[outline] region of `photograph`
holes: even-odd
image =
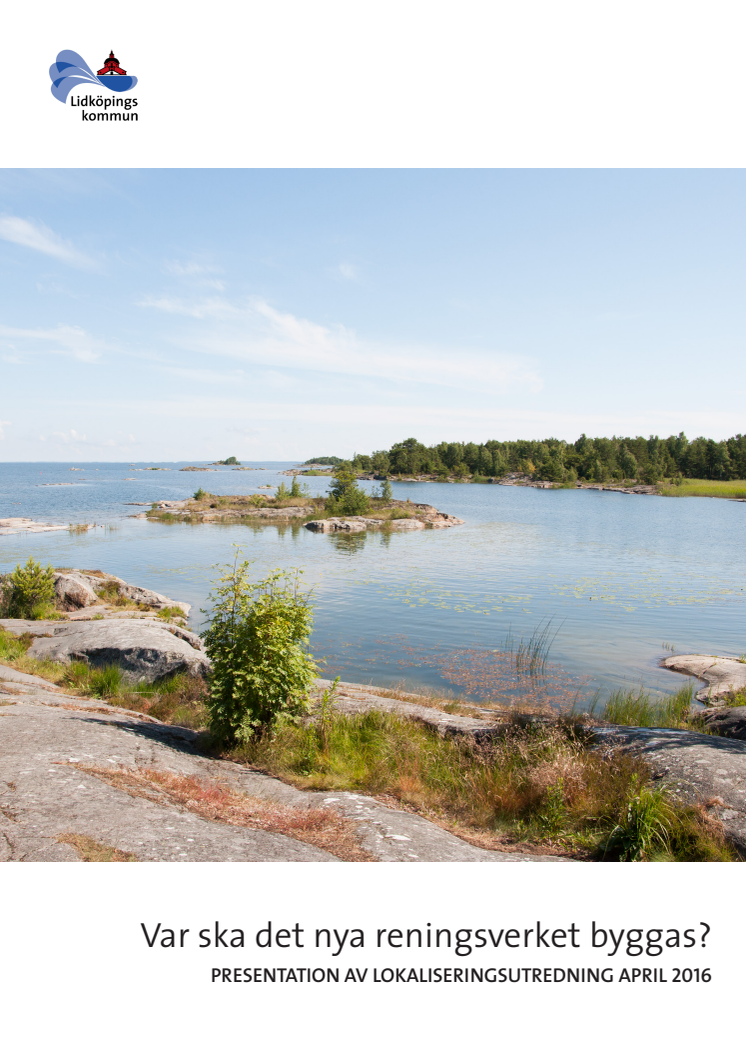
[[[0,550],[2,560],[3,854],[8,861],[82,861],[686,862],[741,861],[746,850],[746,520],[746,436],[742,432],[742,303],[732,293],[743,282],[744,176],[740,171],[5,170],[0,242],[5,298],[0,344],[3,379]]]

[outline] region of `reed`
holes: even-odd
[[[653,728],[670,728],[683,729],[692,728],[690,718],[694,688],[693,683],[688,683],[674,693],[657,700],[653,699],[642,687],[637,691],[620,689],[611,693],[599,716],[597,704],[590,712],[603,720],[602,721],[618,725]]]

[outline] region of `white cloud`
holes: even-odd
[[[199,319],[209,318],[224,319],[237,314],[235,309],[225,300],[218,298],[209,298],[189,304],[181,299],[167,296],[160,297],[147,297],[137,303],[137,307],[151,307],[173,314],[188,316]]]
[[[214,267],[193,262],[167,261],[163,267],[166,272],[175,276],[192,280],[193,284],[221,291],[225,290],[225,283],[220,279],[207,277],[216,273],[220,273],[220,269]]]
[[[339,263],[338,270],[339,274],[344,278],[350,280],[355,280],[358,276],[357,268],[353,265],[346,262]]]
[[[531,362],[523,357],[503,352],[457,347],[402,345],[360,339],[352,330],[340,325],[329,327],[276,309],[260,298],[253,298],[242,304],[232,304],[228,300],[215,298],[190,301],[164,296],[145,298],[139,305],[212,323],[209,329],[190,328],[186,333],[172,335],[171,340],[179,346],[197,353],[228,357],[268,367],[331,373],[345,376],[382,378],[392,383],[432,384],[494,393],[523,388],[536,393],[542,388],[543,382]]]
[[[4,440],[5,438],[4,426],[11,426],[13,422],[5,420],[0,420],[0,441]]]
[[[82,362],[94,362],[99,358],[104,345],[95,339],[80,327],[59,324],[55,329],[22,329],[0,325],[0,338],[12,338],[22,342],[25,347],[21,350],[28,354],[50,354],[68,356]],[[10,346],[15,353],[16,349],[14,344]],[[17,358],[10,362],[21,362]]]
[[[210,266],[202,265],[195,262],[188,262],[184,263],[177,261],[167,261],[164,266],[164,270],[171,274],[179,276],[198,276],[215,272],[217,269]]]
[[[64,444],[75,443],[85,443],[87,438],[85,434],[78,433],[75,429],[70,429],[68,433],[57,431],[52,432],[51,436]]]
[[[80,268],[90,268],[95,264],[91,259],[64,240],[41,222],[34,222],[6,214],[0,217],[0,239],[20,245],[55,258],[69,265]]]

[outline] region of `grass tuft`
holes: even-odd
[[[639,691],[617,690],[610,695],[600,717],[603,721],[619,725],[642,727],[687,729],[696,728],[689,719],[694,689],[693,683],[688,683],[672,694],[657,701],[652,699],[641,687]]]
[[[399,805],[414,810],[484,846],[484,837],[506,844],[519,842],[542,845],[574,856],[626,860],[651,860],[656,855],[682,860],[733,860],[734,853],[721,833],[712,830],[708,819],[695,809],[666,798],[668,826],[650,833],[639,823],[636,837],[632,826],[652,789],[650,773],[633,757],[620,752],[608,757],[590,749],[580,728],[567,720],[517,722],[506,727],[501,737],[490,745],[478,745],[469,739],[445,739],[424,726],[393,714],[371,711],[363,714],[326,716],[322,723],[283,726],[230,753],[230,758],[256,766],[302,788],[359,791],[395,799]]]

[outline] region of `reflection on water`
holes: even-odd
[[[563,624],[550,655],[571,677],[595,686],[637,685],[673,689],[679,678],[657,667],[665,641],[677,651],[745,653],[744,602],[746,587],[746,503],[704,499],[670,499],[573,490],[546,491],[485,485],[393,484],[394,496],[432,504],[465,520],[463,527],[424,532],[312,533],[299,524],[276,526],[158,524],[129,519],[138,509],[126,503],[183,498],[195,491],[194,473],[137,473],[130,466],[84,466],[85,473],[71,473],[68,466],[0,466],[0,516],[25,516],[75,523],[90,518],[109,527],[78,536],[63,534],[0,537],[0,572],[29,556],[63,566],[101,568],[193,604],[193,626],[199,627],[216,564],[232,560],[232,544],[239,543],[258,575],[278,566],[301,567],[317,598],[313,653],[327,657],[327,670],[350,680],[389,684],[401,681],[457,690],[479,682],[489,650],[498,650],[508,635],[529,637],[542,620],[552,617]],[[199,482],[215,494],[252,493],[260,483],[280,484],[286,464],[251,473],[223,471],[200,475]],[[60,479],[86,477],[73,487],[39,487],[39,479]],[[323,494],[329,480],[310,477],[311,489]]]
[[[364,532],[347,534],[347,533],[338,532],[330,535],[330,540],[334,548],[337,552],[349,555],[358,553],[364,549],[367,541],[368,533]]]

